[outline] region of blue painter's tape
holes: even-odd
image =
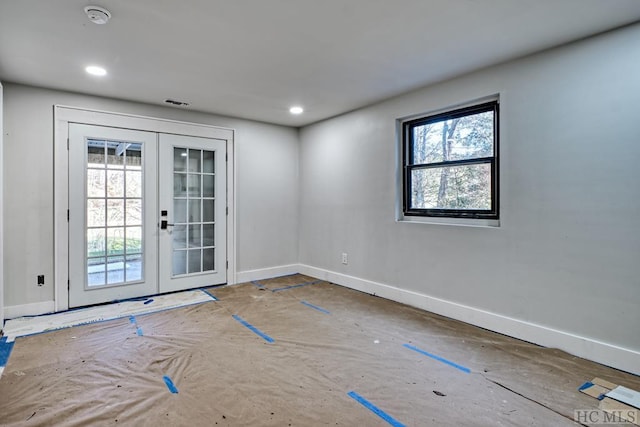
[[[164,377],[163,375],[163,380],[167,387],[171,393],[176,394],[178,393],[178,390],[174,384],[170,377],[165,375]]]
[[[136,328],[136,332],[138,336],[143,336],[143,332],[141,327],[138,326],[137,321],[134,315],[131,315],[129,318],[131,324],[133,324]]]
[[[405,425],[395,419],[385,412],[380,409],[360,395],[354,391],[347,392],[348,395],[385,421],[394,427],[405,427]]]
[[[404,344],[403,346],[409,349],[429,357],[451,366],[462,371],[466,373],[471,373],[471,370],[468,368],[448,360],[436,355],[432,354],[413,346],[409,344]]]
[[[291,289],[315,284],[323,282],[322,280],[317,280],[315,281],[302,283],[300,284],[283,287],[274,289],[272,289],[272,292],[277,292]]]
[[[201,289],[202,293],[203,292],[209,296],[214,300],[216,301],[218,300],[215,296],[205,289]]]
[[[312,304],[305,301],[301,301],[301,303],[305,305],[318,311],[322,312],[326,314],[330,314],[330,312],[329,311],[318,306]]]
[[[147,305],[153,302],[155,300],[151,299],[149,299],[147,300],[142,304]]]
[[[255,286],[259,288],[264,289],[264,285],[259,282],[260,281],[255,280],[250,282]]]
[[[586,382],[581,386],[580,386],[578,390],[581,391],[582,391],[591,387],[594,385],[592,382]]]
[[[266,341],[270,343],[274,343],[274,339],[269,336],[252,325],[237,315],[233,315],[232,317],[237,321],[255,333],[261,337]]]
[[[2,337],[0,340],[0,367],[5,367],[7,364],[13,348],[15,343],[14,341],[7,343],[7,337]]]

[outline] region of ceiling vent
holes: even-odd
[[[91,22],[102,25],[107,23],[111,17],[111,13],[107,10],[101,7],[97,6],[85,6],[84,10],[88,17]]]
[[[166,99],[164,102],[171,105],[178,106],[182,106],[184,107],[189,106],[189,103],[175,100],[171,99]]]

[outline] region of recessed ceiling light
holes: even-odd
[[[89,66],[85,68],[86,72],[92,75],[99,76],[104,76],[108,73],[107,72],[104,68],[97,66]]]
[[[290,110],[289,110],[291,114],[298,115],[302,113],[303,113],[304,109],[302,107],[298,106],[295,106],[291,107]]]

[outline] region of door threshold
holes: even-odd
[[[7,320],[4,326],[4,333],[8,342],[12,342],[18,337],[33,335],[77,326],[108,321],[133,316],[144,315],[218,300],[212,295],[203,289],[193,289],[148,297],[136,298],[115,302],[85,307],[76,308],[58,313],[27,317],[23,317]]]

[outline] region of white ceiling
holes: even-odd
[[[479,68],[564,43],[640,20],[640,0],[95,0],[0,0],[0,80],[164,105],[166,97],[189,102],[189,109],[294,126],[305,125]],[[82,9],[89,4],[105,7],[113,14],[107,25],[92,24]],[[83,69],[90,64],[100,64],[109,71],[105,78],[88,76]],[[288,108],[295,103],[304,106],[306,112],[300,116],[289,115]]]

